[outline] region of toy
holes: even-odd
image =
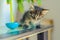
[[[14,16],[12,10],[12,0],[7,1],[10,2],[7,4],[10,4],[10,20],[11,22],[10,23],[6,23],[6,26],[11,29],[14,29],[18,27],[19,23],[15,22],[14,21]]]

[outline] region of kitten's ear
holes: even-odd
[[[34,5],[31,5],[30,8],[31,11],[35,10],[34,9]]]
[[[50,10],[47,9],[43,9],[42,12],[43,15],[48,14],[46,13]]]

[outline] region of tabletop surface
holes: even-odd
[[[35,33],[35,34],[40,33],[45,30],[47,30],[51,28],[53,28],[53,26],[46,26],[48,27],[43,27],[39,29],[32,30],[26,31],[20,32],[22,31],[17,31],[13,32],[0,35],[0,40],[6,40],[11,39],[9,40],[13,39],[22,38],[24,38],[24,36],[31,35]]]

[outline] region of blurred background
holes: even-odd
[[[60,5],[60,0],[42,0],[42,7],[50,9],[49,13],[47,14],[46,18],[52,18],[54,21],[54,30],[52,40],[60,40],[60,35],[59,37],[60,33],[59,30],[60,32],[60,7],[59,3]]]
[[[59,26],[60,26],[60,0],[42,0],[42,7],[45,8],[49,9],[49,13],[45,16],[45,18],[52,19],[54,20],[54,32],[53,32],[53,37],[52,37],[52,40],[59,40],[60,39],[60,36],[59,35],[60,35],[60,27]],[[9,29],[7,27],[5,27],[5,24],[6,22],[9,22],[10,18],[8,17],[9,16],[10,10],[9,10],[9,5],[6,5],[6,0],[0,0],[0,35],[2,33],[2,30],[3,30],[3,33],[7,32]],[[16,4],[14,3],[14,6],[13,7],[14,9],[13,10],[14,11],[15,19],[16,19],[16,11],[14,7],[14,6],[16,7]],[[24,2],[24,4],[27,4],[25,5],[25,8],[27,8],[28,11],[28,3]],[[20,17],[18,16],[19,17],[18,20],[19,20]],[[35,38],[36,36],[33,37]],[[15,2],[15,0],[13,0]],[[18,13],[17,15],[19,15]],[[33,39],[30,39],[33,40]],[[2,22],[4,22],[2,23]],[[21,16],[21,15],[20,16]],[[32,38],[32,37],[31,38]]]

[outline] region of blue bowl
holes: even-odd
[[[14,29],[18,27],[19,25],[19,23],[15,22],[9,22],[11,23],[6,23],[6,26],[11,29]]]

